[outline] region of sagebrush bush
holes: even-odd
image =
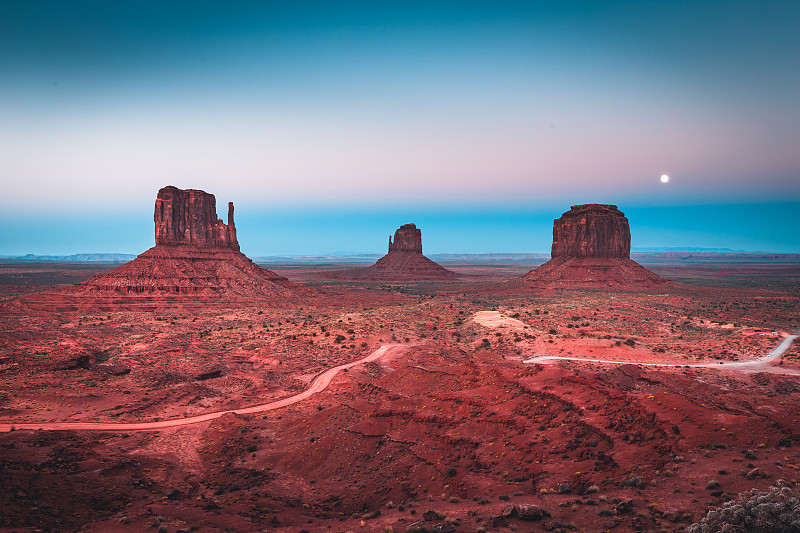
[[[789,488],[780,484],[771,488],[766,492],[759,492],[754,489],[747,493],[741,495],[738,501],[726,502],[723,507],[709,511],[707,515],[699,522],[689,527],[689,533],[800,533],[800,498],[794,496]]]

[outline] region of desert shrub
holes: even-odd
[[[630,487],[639,488],[644,485],[644,481],[642,477],[636,475],[632,475],[626,480],[620,481],[620,486],[625,487]]]
[[[754,489],[747,493],[741,495],[738,501],[726,502],[723,507],[711,510],[701,521],[689,527],[689,533],[800,533],[800,498],[793,496],[791,489],[780,485],[772,487],[766,492],[759,492]]]

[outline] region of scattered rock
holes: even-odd
[[[424,522],[418,521],[407,526],[406,533],[430,533]]]
[[[117,376],[123,376],[129,374],[131,370],[130,367],[121,365],[99,365],[95,368],[110,375]]]
[[[632,512],[634,504],[632,499],[626,497],[616,504],[614,508],[617,513],[622,514],[626,514]]]
[[[219,369],[206,372],[197,375],[195,379],[199,381],[203,381],[211,379],[218,378],[222,376],[222,371]]]
[[[512,517],[516,517],[518,513],[517,507],[514,505],[509,505],[504,507],[501,511],[501,515],[508,518]]]
[[[489,522],[491,523],[492,527],[508,527],[508,523],[507,518],[501,515],[497,515],[499,516],[494,516],[490,518]]]
[[[91,367],[91,356],[83,353],[79,353],[77,354],[72,354],[54,366],[54,370],[66,370],[87,369]]]
[[[550,512],[536,505],[528,504],[520,504],[517,509],[518,515],[521,520],[530,521],[538,521],[551,516]]]

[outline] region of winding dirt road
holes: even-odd
[[[0,422],[0,432],[7,432],[13,429],[54,430],[90,430],[127,432],[128,431],[146,431],[159,430],[210,421],[227,414],[248,414],[262,412],[286,407],[304,400],[326,389],[338,372],[365,363],[376,360],[392,352],[404,351],[410,346],[393,344],[382,346],[360,360],[331,368],[317,375],[306,390],[293,396],[267,403],[244,408],[226,410],[190,417],[152,422],[122,423],[106,422],[32,422],[18,423]]]
[[[677,367],[714,368],[728,370],[736,370],[750,372],[774,371],[771,361],[779,358],[799,335],[789,335],[783,339],[781,343],[767,355],[752,361],[704,363],[661,363],[626,361],[620,361],[574,357],[550,356],[540,356],[525,360],[522,363],[544,363],[557,360],[579,361],[606,364],[628,364],[644,366]],[[781,373],[794,374],[800,374],[799,372],[788,369],[782,369]]]
[[[524,360],[523,363],[548,363],[558,361],[573,361],[620,365],[627,364],[646,366],[712,368],[750,372],[775,372],[775,367],[771,364],[780,358],[783,354],[800,335],[795,334],[786,336],[779,345],[766,355],[752,361],[732,362],[696,363],[692,364],[680,363],[662,363],[608,360],[591,358],[555,356],[539,356]],[[487,327],[493,328],[507,326],[519,329],[526,327],[523,322],[506,316],[496,311],[482,311],[477,313],[472,317],[475,322]],[[780,373],[800,375],[799,371],[788,369],[781,369]]]

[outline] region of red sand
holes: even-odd
[[[543,293],[515,284],[424,284],[347,289],[335,284],[321,287],[326,296],[286,303],[214,304],[188,309],[157,301],[154,310],[57,311],[5,306],[0,313],[0,421],[7,425],[42,422],[147,424],[264,404],[301,395],[324,370],[361,360],[388,342],[404,347],[336,374],[323,389],[289,406],[247,414],[228,413],[216,419],[158,431],[55,431],[17,430],[0,434],[0,530],[142,531],[150,528],[252,531],[404,531],[420,520],[428,527],[449,522],[456,531],[538,531],[575,528],[591,531],[679,530],[742,491],[767,488],[779,479],[798,483],[800,390],[796,377],[773,372],[800,368],[797,344],[762,372],[725,371],[726,364],[754,360],[772,350],[781,338],[755,334],[755,330],[792,332],[797,326],[797,279],[782,286],[752,289],[673,287],[656,292],[584,290]],[[567,361],[539,365],[521,362],[539,354],[638,361],[720,365],[724,369],[599,364]],[[505,507],[535,504],[551,515],[535,523],[502,516]]]

